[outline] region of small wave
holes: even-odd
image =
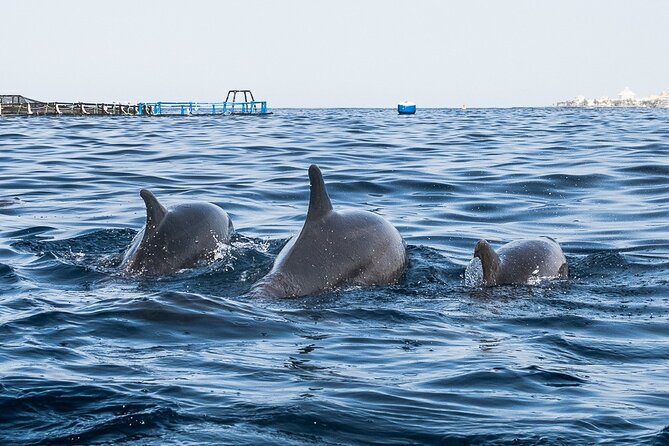
[[[644,343],[638,342],[633,347],[627,342],[615,342],[609,339],[608,340],[551,334],[543,336],[534,340],[553,350],[566,359],[587,363],[605,364],[636,363],[647,364],[651,361],[656,361],[663,356],[669,355],[669,348],[659,347],[651,342]]]
[[[20,278],[16,274],[12,267],[6,264],[0,263],[0,281],[4,284],[10,284],[19,282]]]
[[[545,370],[538,366],[530,366],[521,370],[512,370],[497,367],[487,371],[477,371],[461,373],[448,378],[442,378],[421,384],[430,388],[463,389],[485,389],[493,387],[503,388],[507,391],[514,391],[530,393],[542,392],[541,386],[554,387],[576,387],[585,384],[586,380],[566,371],[557,371]]]
[[[56,228],[48,226],[35,226],[27,228],[10,232],[6,234],[7,237],[12,239],[33,238],[39,238],[45,233],[56,230]]]
[[[651,164],[637,164],[632,166],[618,167],[616,171],[627,174],[638,174],[640,177],[647,178],[652,175],[656,176],[659,181],[661,178],[661,184],[666,184],[666,179],[669,178],[669,166],[661,163],[655,163]]]

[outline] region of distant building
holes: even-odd
[[[619,93],[619,99],[623,101],[633,101],[635,98],[635,93],[628,88],[630,87],[625,87],[625,89]]]
[[[669,92],[664,91],[658,95],[652,95],[648,97],[637,99],[635,94],[628,86],[618,94],[618,99],[611,99],[605,95],[597,99],[590,99],[583,96],[578,96],[571,100],[561,101],[556,104],[559,107],[648,107],[652,108],[665,107],[669,107]]]

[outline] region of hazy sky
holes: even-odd
[[[229,88],[249,88],[272,107],[392,107],[406,98],[424,107],[485,106],[542,106],[579,95],[591,97],[614,96],[627,85],[641,97],[669,89],[669,0],[614,1],[610,0],[529,0],[495,1],[395,0],[184,1],[0,0],[0,93],[18,93],[40,100],[126,101],[159,100],[221,101]]]

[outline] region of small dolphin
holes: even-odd
[[[524,239],[511,242],[503,246],[496,252],[486,240],[479,240],[476,245],[473,256],[480,259],[483,271],[483,284],[487,287],[508,284],[528,284],[531,279],[559,278],[564,280],[568,275],[568,264],[560,246],[556,241],[548,237],[533,239]]]
[[[250,289],[249,296],[293,297],[321,293],[344,286],[389,284],[397,281],[405,270],[407,263],[405,244],[396,228],[381,216],[364,210],[334,211],[320,169],[315,164],[309,167],[310,189],[310,200],[306,220],[300,233],[289,241],[278,255],[270,272]]]
[[[220,207],[210,203],[197,202],[177,205],[167,210],[148,189],[142,189],[140,195],[146,204],[147,218],[145,227],[136,235],[124,256],[121,267],[129,272],[151,275],[171,274],[185,268],[192,267],[202,261],[213,260],[217,252],[221,250],[221,244],[228,244],[234,231],[233,225],[226,212]]]

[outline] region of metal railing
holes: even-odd
[[[227,101],[221,102],[146,102],[137,104],[137,115],[179,115],[183,116],[194,115],[208,115],[261,114],[267,114],[267,101],[256,101],[234,102]]]

